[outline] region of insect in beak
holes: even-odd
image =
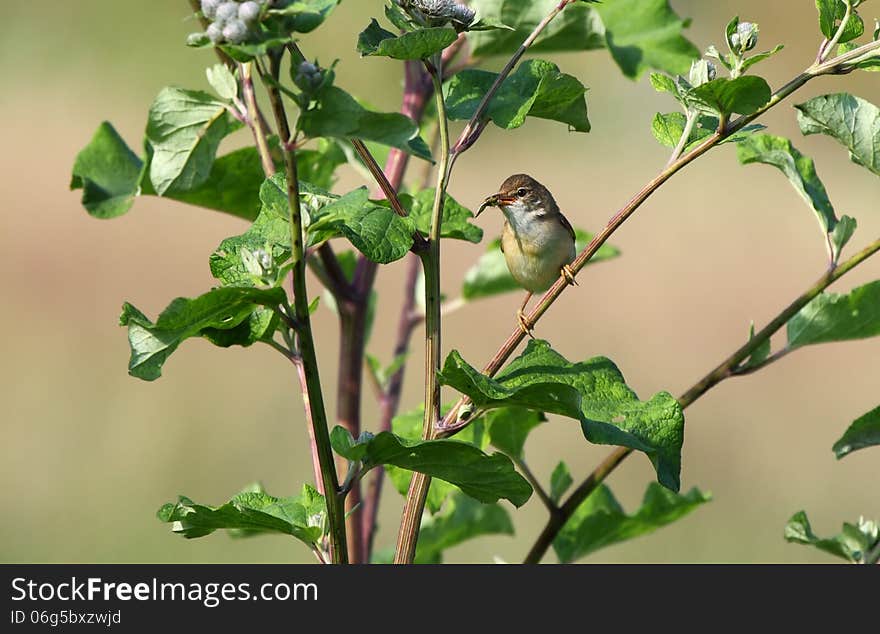
[[[479,216],[483,211],[486,207],[493,206],[497,206],[499,201],[500,195],[496,193],[486,198],[482,203],[476,212],[474,216],[475,218]]]

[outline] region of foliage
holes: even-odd
[[[406,72],[403,112],[380,112],[336,84],[335,62],[326,68],[306,56],[310,34],[334,14],[339,0],[265,1],[202,0],[194,6],[201,29],[188,37],[188,46],[213,49],[219,62],[206,70],[213,93],[178,87],[163,87],[149,108],[141,151],[132,150],[109,122],[103,122],[75,160],[69,187],[81,190],[82,205],[94,218],[109,219],[128,213],[140,195],[159,196],[230,214],[249,223],[241,232],[223,240],[209,257],[216,286],[193,298],[177,298],[153,321],[127,301],[120,317],[130,343],[129,374],[149,382],[159,378],[169,357],[188,339],[203,338],[220,347],[266,344],[294,363],[301,381],[318,481],[294,497],[273,497],[255,485],[215,508],[183,497],[160,508],[158,518],[189,539],[224,530],[238,536],[280,532],[302,541],[324,562],[383,560],[371,547],[383,472],[406,499],[395,561],[439,563],[451,547],[480,536],[513,534],[514,524],[504,499],[519,508],[536,493],[551,516],[526,561],[538,561],[552,545],[561,562],[570,562],[676,521],[711,499],[695,487],[681,495],[684,409],[724,379],[760,369],[802,346],[880,336],[880,280],[837,294],[826,288],[880,249],[876,241],[846,261],[841,254],[857,232],[855,218],[837,213],[815,163],[785,137],[763,133],[758,118],[814,78],[880,68],[878,33],[867,43],[858,0],[817,0],[819,53],[803,73],[775,91],[755,70],[783,48],[759,49],[760,26],[735,16],[718,34],[723,46],[709,45],[704,56],[685,36],[690,20],[680,17],[666,0],[476,0],[466,5],[447,0],[393,0],[349,42],[362,55],[364,72]],[[584,81],[544,55],[604,50],[626,77],[636,80],[651,70],[650,84],[678,109],[653,115],[650,131],[662,146],[673,149],[667,166],[597,233],[575,231],[577,257],[565,275],[621,254],[606,241],[643,202],[683,167],[719,145],[734,144],[740,164],[768,164],[782,173],[818,221],[828,253],[827,272],[764,329],[750,328],[748,343],[677,399],[664,390],[641,400],[613,361],[600,355],[573,363],[543,340],[533,340],[508,363],[524,334],[516,330],[482,372],[453,347],[440,368],[442,239],[479,244],[484,236],[470,209],[447,193],[456,158],[473,146],[490,122],[502,132],[521,127],[532,117],[558,123],[553,134],[591,131]],[[871,176],[880,175],[880,108],[862,98],[840,91],[795,105],[800,132],[830,136]],[[549,414],[576,420],[587,443],[614,446],[613,452],[578,486],[568,465],[560,460],[547,479],[530,472],[526,450],[533,431],[559,423]],[[373,284],[378,266],[409,261],[397,346],[387,367],[367,348],[379,303]],[[322,298],[341,323],[337,427],[328,422],[310,321],[319,304],[307,267],[324,287]],[[870,563],[879,557],[877,524],[861,520],[833,538],[818,538],[803,511],[791,518],[784,537],[852,561]],[[459,300],[444,303],[447,310],[470,308],[470,302],[519,289],[495,240],[466,273]],[[633,450],[648,457],[656,473],[638,510],[627,515],[603,480]],[[410,336],[425,322],[427,404],[397,416]],[[858,418],[832,447],[838,458],[880,442],[877,408]],[[373,376],[383,417],[372,433],[363,429],[359,416],[363,365]],[[382,197],[362,186],[340,191],[336,179],[348,166],[376,181]],[[403,183],[408,158],[421,159],[436,182],[413,188]],[[460,401],[440,410],[440,383],[461,393]],[[564,289],[559,282],[543,297],[535,315],[542,315]],[[775,353],[769,339],[784,326],[788,337]],[[466,122],[456,143],[449,138],[449,121]],[[488,70],[486,60],[500,56],[509,58],[501,71]],[[559,222],[544,207],[530,222]],[[242,130],[250,134],[247,147],[231,137]],[[439,138],[433,151],[427,140],[436,126]],[[372,478],[366,497],[359,495],[364,478]],[[387,175],[375,161],[387,159]]]

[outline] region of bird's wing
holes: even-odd
[[[576,240],[576,235],[574,229],[565,216],[561,212],[557,214],[560,222],[570,235],[572,240]]]

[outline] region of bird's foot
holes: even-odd
[[[566,280],[568,284],[574,286],[579,286],[575,278],[575,274],[573,270],[570,265],[566,264],[561,267],[561,274]]]
[[[523,310],[521,308],[517,313],[518,320],[520,328],[524,334],[534,339],[533,326],[528,321]]]

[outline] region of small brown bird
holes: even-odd
[[[478,210],[476,217],[488,206],[500,207],[506,219],[501,240],[501,248],[511,275],[528,293],[517,314],[522,331],[532,337],[532,326],[525,317],[525,308],[533,293],[546,291],[561,275],[571,284],[576,285],[573,271],[569,265],[575,258],[575,232],[568,220],[564,217],[549,190],[530,176],[523,174],[516,174],[506,179],[498,192],[486,198]]]

